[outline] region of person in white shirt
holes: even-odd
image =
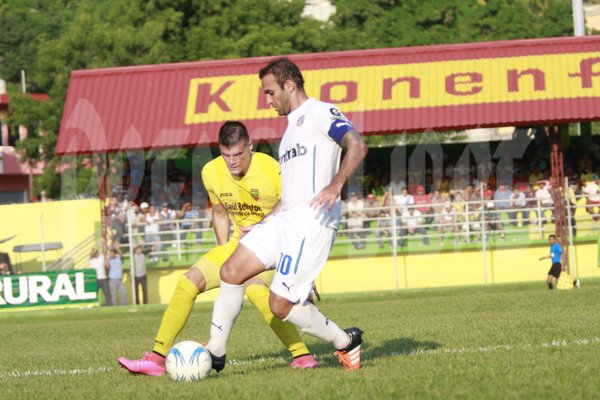
[[[593,180],[588,182],[582,190],[586,197],[586,210],[592,217],[594,221],[600,221],[600,194],[598,190],[600,185],[600,178],[597,174]]]
[[[392,195],[393,200],[398,212],[402,213],[405,211],[405,207],[414,204],[414,199],[412,195],[408,191],[408,187],[403,187],[400,193]]]
[[[406,236],[410,234],[413,235],[417,233],[423,235],[423,242],[425,245],[429,245],[429,239],[427,235],[424,223],[424,220],[420,211],[415,208],[416,207],[411,206],[406,208],[402,215],[401,219],[400,238],[397,244],[401,247],[405,246],[406,240]]]
[[[359,198],[357,192],[352,192],[350,195],[350,200],[346,203],[348,216],[348,234],[352,244],[357,249],[363,249],[367,246],[363,238],[367,235],[364,229],[364,222],[367,216],[364,210],[364,204],[363,200]]]
[[[443,246],[444,242],[444,231],[449,230],[454,233],[454,244],[458,243],[459,239],[458,232],[457,213],[451,202],[447,201],[440,212],[438,221],[438,225],[437,229],[440,237],[440,242]]]
[[[168,233],[161,233],[161,242],[165,242],[172,241],[171,246],[176,248],[176,242],[174,242],[176,236],[173,232],[175,228],[173,221],[177,219],[177,212],[172,208],[168,202],[163,202],[160,212],[160,219],[162,222],[160,225],[160,232],[170,232]]]
[[[405,187],[406,189],[406,184],[402,178],[401,173],[393,170],[392,174],[388,189],[392,194],[392,196],[400,195],[400,194]]]
[[[144,240],[150,247],[152,252],[160,252],[161,248],[159,233],[160,227],[159,222],[161,219],[161,215],[156,209],[154,205],[149,205],[146,203],[142,203],[141,208],[144,213],[142,220],[144,224]],[[150,262],[156,262],[160,258],[156,255],[151,255]]]
[[[529,212],[526,195],[523,191],[527,188],[520,186],[514,188],[511,200],[512,202],[511,204],[512,208],[516,210],[514,213],[514,217],[518,222],[518,226],[521,227],[525,224],[529,224]],[[519,221],[519,214],[521,214],[521,218]]]
[[[282,193],[280,202],[272,214],[250,230],[241,240],[239,245],[220,270],[221,286],[219,296],[215,301],[209,341],[206,347],[212,355],[213,368],[218,371],[224,368],[227,343],[235,320],[241,311],[244,295],[244,282],[269,268],[275,268],[276,272],[270,288],[270,309],[276,317],[294,324],[302,331],[332,344],[336,350],[335,354],[344,368],[351,370],[360,368],[362,330],[356,327],[342,329],[307,300],[312,290],[314,281],[325,264],[340,221],[341,203],[340,194],[344,185],[366,156],[367,148],[359,133],[335,105],[309,98],[304,89],[304,79],[298,67],[288,58],[277,58],[260,70],[259,76],[267,104],[275,109],[279,115],[287,117],[287,127],[279,146],[279,162],[281,167]],[[346,154],[341,161],[342,148]]]
[[[94,269],[96,273],[98,287],[102,292],[104,297],[105,303],[102,305],[108,306],[112,305],[106,265],[104,257],[102,254],[100,254],[97,248],[92,248],[90,253],[89,264],[90,268]]]
[[[539,208],[536,211],[537,217],[543,224],[545,221],[545,210],[548,209],[552,212],[553,201],[552,196],[547,186],[545,181],[539,181],[538,184],[538,188],[535,193],[535,196],[541,208],[541,212]]]

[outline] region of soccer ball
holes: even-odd
[[[165,361],[167,374],[174,380],[179,381],[192,382],[202,380],[209,376],[212,366],[212,361],[210,353],[199,343],[192,341],[183,341],[174,345],[168,353]]]

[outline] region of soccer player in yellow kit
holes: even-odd
[[[157,334],[152,352],[145,352],[142,358],[134,360],[121,357],[117,360],[123,367],[131,372],[153,376],[159,376],[165,374],[165,357],[190,315],[194,301],[199,294],[220,287],[220,268],[237,247],[241,229],[258,223],[278,204],[281,193],[280,164],[268,155],[252,152],[252,143],[243,124],[236,121],[228,121],[221,128],[219,134],[219,144],[221,156],[207,163],[202,171],[202,179],[212,205],[212,220],[218,246],[208,252],[180,277],[171,300],[165,312]],[[261,273],[245,283],[245,293],[294,358],[290,365],[295,368],[314,368],[318,364],[301,339],[297,329],[294,325],[274,317],[269,307],[269,285],[274,277],[275,269]],[[230,238],[230,226],[231,222],[235,230]]]

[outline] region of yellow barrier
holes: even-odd
[[[316,283],[321,294],[358,292],[473,285],[536,281],[545,287],[545,281],[550,265],[548,261],[540,262],[538,258],[548,253],[549,246],[492,250],[488,251],[484,266],[483,253],[479,251],[470,251],[407,255],[399,256],[396,263],[392,257],[372,257],[329,260]],[[173,269],[150,269],[148,282],[150,303],[168,303],[178,278],[187,268]],[[572,250],[577,266],[577,275],[580,279],[600,277],[600,268],[596,267],[597,244],[581,244]],[[217,297],[218,290],[200,295],[197,301],[213,301]]]
[[[100,208],[98,199],[90,200],[76,200],[36,203],[5,205],[0,206],[0,239],[16,235],[14,239],[0,244],[0,251],[10,254],[13,265],[19,258],[21,266],[17,266],[24,272],[42,271],[42,256],[40,252],[21,253],[17,256],[12,250],[14,246],[37,243],[45,242],[62,242],[63,253],[76,246],[79,242],[93,234],[100,219]],[[59,257],[55,251],[47,251],[45,255],[47,264]]]

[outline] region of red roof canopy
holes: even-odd
[[[435,130],[439,131],[478,127],[541,124],[594,120],[600,118],[600,36],[590,36],[492,42],[291,55],[303,72],[308,95],[336,104],[353,122],[357,129],[367,135]],[[217,143],[218,127],[226,120],[236,119],[245,122],[254,141],[278,139],[285,129],[286,121],[266,106],[257,73],[272,57],[126,67],[75,71],[71,75],[57,146],[57,154],[121,151],[173,147],[190,147]]]

